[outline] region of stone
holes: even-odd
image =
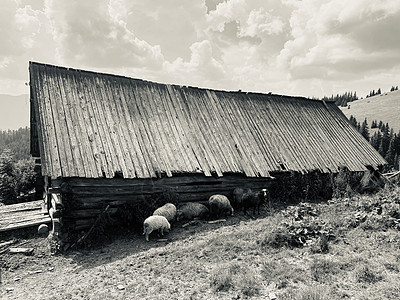
[[[48,225],[44,224],[41,224],[38,228],[38,234],[40,235],[44,235],[48,233],[49,231]]]

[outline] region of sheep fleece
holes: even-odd
[[[153,216],[157,215],[159,216],[163,216],[170,222],[171,222],[175,219],[177,210],[175,205],[171,203],[168,203],[158,208],[153,212]]]
[[[178,211],[177,215],[178,221],[183,220],[192,220],[195,218],[204,218],[209,212],[208,208],[204,205],[200,203],[186,203],[181,206]]]
[[[154,215],[149,217],[145,220],[143,224],[144,230],[143,235],[145,235],[146,241],[149,241],[149,236],[153,231],[160,230],[161,236],[165,232],[169,231],[171,227],[170,228],[170,224],[167,219],[163,216]]]
[[[210,214],[218,216],[226,215],[224,216],[233,215],[234,210],[231,205],[229,200],[225,195],[221,195],[217,194],[218,195],[212,195],[209,199],[210,210]]]

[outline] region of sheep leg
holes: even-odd
[[[149,241],[149,236],[152,231],[153,230],[145,230],[145,234],[144,232],[146,241]]]

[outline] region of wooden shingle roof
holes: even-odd
[[[30,62],[31,120],[32,136],[37,137],[37,145],[32,141],[31,152],[42,159],[42,173],[53,178],[65,177],[112,178],[119,173],[125,178],[145,178],[186,173],[203,173],[207,176],[214,174],[221,176],[225,173],[241,173],[251,177],[268,177],[271,171],[290,170],[304,173],[313,170],[325,172],[337,172],[339,166],[346,166],[352,171],[363,171],[368,166],[377,167],[387,163],[351,125],[334,103],[295,97],[266,94],[220,91],[156,83],[119,76],[53,66]]]

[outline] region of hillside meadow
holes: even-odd
[[[400,132],[400,90],[395,90],[397,91],[388,92],[378,95],[349,102],[347,107],[339,107],[348,119],[352,115],[356,118],[358,122],[363,122],[366,117],[367,119],[368,125],[371,126],[373,120],[381,121],[385,124],[388,123],[391,128],[393,128],[395,133]]]
[[[196,221],[183,228],[181,223],[175,223],[171,232],[165,236],[166,240],[160,240],[152,234],[148,243],[141,234],[127,230],[108,232],[112,241],[102,246],[91,249],[70,251],[64,255],[50,256],[48,239],[37,236],[28,238],[28,232],[18,238],[23,247],[33,247],[35,253],[31,256],[4,254],[0,257],[1,271],[0,298],[5,299],[274,299],[366,299],[400,299],[400,188],[385,189],[374,195],[356,195],[346,198],[338,198],[322,202],[274,203],[271,211],[264,207],[261,215],[254,218],[239,213],[223,222],[211,224],[205,221]],[[12,237],[2,237],[2,242]]]

